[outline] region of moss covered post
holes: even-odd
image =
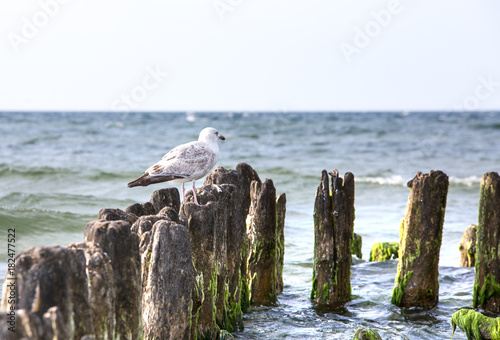
[[[283,232],[286,200],[284,194],[276,198],[276,191],[270,178],[261,182],[256,172],[247,164],[241,162],[235,170],[228,170],[218,167],[206,179],[203,187],[198,189],[197,195],[200,205],[194,205],[192,192],[186,193],[186,202],[181,205],[179,220],[185,220],[189,231],[193,262],[196,273],[196,282],[192,296],[192,319],[191,338],[216,338],[243,328],[242,313],[250,307],[250,296],[254,304],[267,304],[274,303],[280,288],[279,281],[283,251],[284,236]]]
[[[216,267],[216,218],[217,203],[213,202],[207,203],[209,204],[197,206],[193,203],[184,203],[181,207],[181,214],[187,216],[193,262],[197,277],[196,278],[197,285],[194,289],[193,294],[193,319],[191,329],[193,339],[200,335],[204,334],[214,337],[218,332],[216,325],[216,313],[217,283],[218,267]]]
[[[356,256],[358,259],[362,259],[362,236],[358,234],[354,233],[353,234],[353,235],[351,247],[351,254],[356,255]]]
[[[399,260],[391,302],[400,307],[417,307],[432,308],[437,304],[439,296],[438,267],[439,255],[442,239],[442,233],[449,181],[447,175],[440,171],[430,171],[429,175],[418,172],[414,178],[408,182],[408,186],[411,190],[408,201],[406,214],[401,224],[400,231]]]
[[[317,188],[314,212],[314,223],[315,239],[314,254],[313,283],[311,298],[315,304],[336,307],[343,305],[350,300],[351,288],[350,280],[351,254],[351,246],[353,234],[354,214],[354,177],[352,173],[346,173],[343,179],[336,170],[331,172],[332,184],[330,189],[328,173],[323,169],[320,186]]]
[[[477,230],[475,275],[475,279],[473,293],[473,306],[482,308],[496,313],[500,313],[500,255],[499,251],[500,243],[500,177],[498,173],[494,172],[490,172],[483,175],[481,182],[479,212],[479,216]]]
[[[271,179],[266,179],[261,183],[252,180],[250,189],[251,203],[249,213],[247,220],[247,231],[249,235],[251,247],[248,268],[250,281],[251,299],[251,303],[255,305],[269,305],[277,302],[278,288],[278,257],[277,251],[278,239],[277,235],[276,190]]]

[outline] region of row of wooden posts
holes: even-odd
[[[433,308],[438,302],[439,296],[438,267],[448,188],[448,176],[441,171],[431,171],[427,174],[419,173],[408,183],[410,192],[405,217],[401,223],[397,272],[391,302],[399,307],[414,307]],[[350,245],[353,241],[354,209],[354,175],[347,172],[342,179],[337,170],[330,173],[331,183],[325,169],[322,174],[321,185],[317,188],[314,214],[315,236],[315,244],[312,298],[316,304],[336,307],[349,301],[351,289],[350,275],[351,257]],[[470,266],[475,259],[475,279],[473,293],[473,307],[477,307],[500,314],[500,244],[500,176],[495,171],[484,174],[481,182],[478,225],[467,229],[460,247],[462,252],[462,263]],[[388,242],[387,247],[394,246]]]
[[[217,168],[206,178],[203,188],[198,189],[199,206],[193,203],[192,194],[188,193],[186,203],[181,204],[177,188],[155,190],[149,202],[131,205],[125,209],[102,209],[97,219],[85,227],[85,243],[72,244],[67,247],[41,246],[31,248],[17,255],[14,275],[7,275],[3,290],[1,311],[15,310],[16,334],[8,330],[10,315],[0,312],[0,339],[133,339],[194,339],[231,338],[230,333],[242,329],[242,314],[252,305],[273,305],[283,289],[284,235],[286,199],[284,194],[278,195],[271,179],[261,181],[256,171],[248,164],[240,163],[234,171]],[[441,171],[432,171],[428,174],[418,173],[408,184],[411,190],[405,217],[400,226],[399,259],[392,301],[397,306],[431,308],[437,304],[439,295],[438,266],[449,178]],[[317,305],[337,307],[349,302],[351,295],[351,278],[352,247],[358,240],[353,232],[354,220],[354,175],[348,173],[342,178],[336,170],[329,174],[323,171],[314,206],[315,237],[312,300]],[[475,261],[474,306],[500,313],[500,254],[500,177],[495,173],[486,173],[482,179]],[[464,329],[471,328],[469,312],[454,316],[453,323]],[[375,332],[361,329],[354,338],[363,339]],[[14,294],[6,287],[15,286]],[[388,251],[383,243],[379,248]]]
[[[56,339],[60,340],[77,339],[218,339],[233,338],[230,334],[242,328],[242,314],[252,305],[274,304],[283,289],[282,271],[284,258],[284,231],[286,200],[285,194],[278,195],[271,179],[261,181],[256,171],[248,164],[240,163],[234,171],[217,168],[207,177],[202,188],[197,191],[199,205],[194,205],[191,191],[186,196],[186,203],[181,204],[178,190],[174,188],[162,189],[154,192],[149,202],[131,205],[125,209],[102,209],[96,220],[88,223],[85,229],[85,242],[62,247],[58,246],[38,246],[26,250],[16,256],[14,273],[6,276],[0,309],[0,339]],[[16,332],[9,330],[13,323]]]
[[[441,171],[431,171],[427,174],[419,173],[408,183],[410,192],[405,216],[401,223],[399,245],[391,243],[376,244],[372,249],[370,260],[379,256],[391,256],[397,247],[398,266],[391,301],[395,305],[401,307],[412,307],[431,308],[437,305],[439,296],[438,266],[449,181],[448,176]],[[316,193],[314,215],[315,241],[314,253],[313,284],[311,297],[315,304],[336,308],[343,305],[350,300],[351,292],[350,272],[351,260],[351,250],[354,239],[354,177],[352,173],[347,173],[341,178],[337,170],[330,172],[331,182],[325,169]],[[461,266],[475,266],[475,279],[473,287],[473,307],[500,314],[500,175],[494,171],[484,174],[481,181],[478,224],[467,228],[460,245],[461,257]],[[491,319],[471,309],[462,309],[453,314],[451,321],[454,334],[456,326],[462,329],[469,339],[493,339],[500,340],[500,318]],[[360,332],[356,332],[355,339],[381,339],[374,330],[365,329]]]

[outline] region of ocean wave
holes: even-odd
[[[459,177],[450,176],[449,179],[449,183],[455,185],[462,185],[470,187],[473,186],[479,186],[481,182],[481,177],[475,176],[470,176],[461,178]]]
[[[68,168],[56,167],[44,166],[36,167],[18,166],[14,166],[3,163],[0,166],[0,176],[19,175],[30,177],[38,177],[50,175],[73,174],[78,173]]]
[[[406,186],[406,185],[409,180],[410,179],[406,179],[399,175],[390,175],[392,176],[385,177],[381,176],[365,177],[355,177],[355,181],[359,183],[367,183],[383,185],[389,185],[402,186],[402,185]]]
[[[94,181],[114,179],[127,179],[138,175],[138,173],[133,171],[113,172],[96,169],[91,169],[77,168],[73,169],[66,167],[37,166],[33,167],[25,166],[14,166],[2,163],[0,165],[0,177],[7,177],[11,176],[20,177],[31,179],[49,179],[53,177],[64,178],[68,177],[86,179]]]
[[[16,228],[16,233],[23,235],[28,235],[34,233],[42,233],[46,231],[57,231],[63,233],[67,231],[83,231],[87,222],[91,220],[92,216],[85,215],[68,212],[62,212],[50,210],[31,208],[10,208],[0,207],[0,225],[12,228]]]
[[[365,177],[359,177],[355,178],[356,182],[361,183],[366,183],[383,185],[406,186],[408,182],[412,178],[404,178],[399,175],[393,175],[385,177],[381,176]],[[481,181],[481,178],[477,176],[460,177],[450,176],[449,181],[450,185],[465,186],[470,187],[479,185]]]
[[[99,210],[105,207],[125,207],[136,202],[125,199],[106,198],[90,195],[59,193],[32,193],[12,192],[0,198],[0,210],[15,212],[24,212],[31,213],[36,211],[42,214],[63,214],[67,213],[71,214],[97,217]]]

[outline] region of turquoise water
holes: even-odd
[[[180,113],[176,114],[156,113],[0,113],[0,272],[5,273],[7,250],[7,229],[15,226],[17,251],[35,245],[60,244],[83,241],[83,228],[104,207],[124,208],[132,203],[147,201],[153,191],[164,186],[127,189],[126,183],[134,179],[176,145],[196,139],[200,130],[207,126],[215,126],[227,139],[220,143],[221,154],[219,165],[233,169],[240,162],[247,162],[257,170],[261,178],[272,178],[278,191],[287,193],[286,240],[284,277],[285,289],[277,307],[252,309],[245,317],[245,330],[236,337],[243,339],[350,339],[356,328],[363,326],[378,329],[383,339],[447,339],[451,337],[450,317],[459,307],[471,306],[474,269],[457,267],[459,258],[458,245],[467,225],[477,222],[480,178],[487,171],[500,171],[500,113],[274,113]],[[396,261],[356,264],[352,269],[353,300],[341,311],[315,311],[309,300],[312,272],[313,239],[312,216],[315,192],[320,180],[321,169],[336,169],[343,173],[351,171],[356,177],[355,232],[363,236],[363,258],[367,260],[372,243],[399,240],[399,224],[404,215],[409,191],[405,184],[417,171],[442,170],[451,177],[440,258],[440,304],[430,311],[402,310],[389,304],[396,270]],[[459,330],[453,339],[466,339],[465,335]]]

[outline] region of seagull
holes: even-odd
[[[199,205],[196,194],[195,181],[205,176],[215,165],[219,158],[219,151],[218,140],[225,140],[225,137],[219,134],[217,130],[211,127],[207,127],[202,130],[199,135],[198,141],[193,141],[176,147],[163,156],[161,160],[147,169],[144,174],[127,185],[130,188],[138,186],[146,186],[157,183],[164,182],[182,183],[182,189],[183,203],[185,200],[185,194],[184,183],[193,181],[192,187],[195,205]]]

